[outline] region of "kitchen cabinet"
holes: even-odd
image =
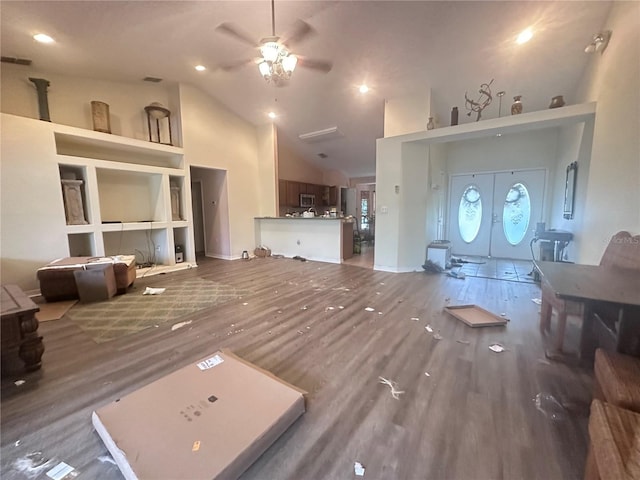
[[[287,193],[288,181],[279,179],[278,184],[279,206],[289,206]]]
[[[287,201],[287,206],[293,207],[297,207],[300,203],[299,202],[300,186],[299,182],[287,181],[286,191]]]
[[[334,186],[330,186],[332,187],[329,187],[329,206],[337,206],[338,200],[337,196],[338,191],[338,187]]]
[[[316,208],[328,207],[337,205],[337,194],[338,188],[334,186],[331,187],[323,185],[306,183],[280,179],[278,182],[279,194],[279,206],[284,207],[300,207],[300,194],[311,194],[315,196]]]

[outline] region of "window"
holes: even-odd
[[[477,186],[472,184],[466,187],[462,195],[458,212],[458,224],[460,235],[464,242],[471,243],[477,236],[480,229],[482,217],[482,202],[480,192]]]
[[[503,228],[506,239],[512,245],[517,245],[523,240],[526,235],[531,215],[531,203],[529,193],[526,187],[521,183],[516,183],[510,189],[506,195],[503,212]]]
[[[361,220],[360,226],[361,230],[368,230],[369,226],[369,191],[361,191]]]

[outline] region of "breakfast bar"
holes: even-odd
[[[353,255],[353,219],[348,219],[332,217],[256,217],[255,222],[256,242],[271,249],[272,253],[292,257],[298,256],[309,260],[333,263],[340,263]]]

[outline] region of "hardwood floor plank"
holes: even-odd
[[[307,411],[241,478],[245,480],[352,478],[355,460],[366,466],[365,478],[414,479],[581,479],[587,446],[587,421],[592,385],[592,371],[546,361],[538,326],[539,306],[530,300],[540,295],[538,285],[468,277],[464,280],[420,272],[396,274],[352,266],[269,258],[246,261],[201,260],[195,269],[138,279],[134,291],[197,277],[251,291],[246,295],[178,319],[192,322],[172,332],[170,323],[97,345],[67,317],[40,325],[46,348],[42,371],[26,374],[19,372],[2,378],[1,421],[1,471],[3,480],[26,478],[14,463],[35,451],[78,468],[83,478],[122,479],[116,466],[99,458],[109,454],[91,425],[91,411],[224,347],[307,391]],[[505,327],[470,328],[443,311],[445,305],[474,304],[511,319]],[[535,407],[537,394],[550,395],[560,402],[560,419],[554,419],[546,409]],[[389,387],[378,382],[381,375],[405,392],[394,400]],[[506,352],[494,353],[487,347],[496,342],[505,346]],[[20,387],[12,383],[19,378],[27,382]]]

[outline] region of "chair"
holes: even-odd
[[[588,426],[590,441],[584,476],[585,480],[628,480],[640,478],[640,446],[636,440],[640,433],[640,414],[595,399],[592,403]]]
[[[640,358],[608,351],[598,348],[595,353],[594,372],[595,377],[594,388],[594,398],[602,400],[614,405],[640,413]]]

